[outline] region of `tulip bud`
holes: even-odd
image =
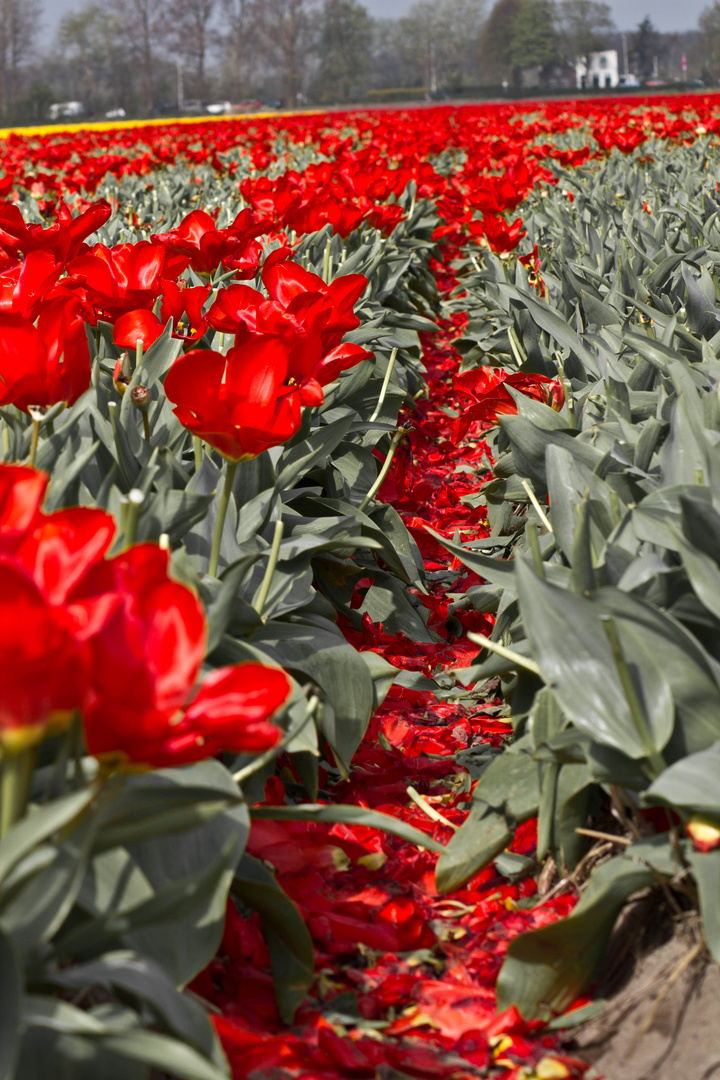
[[[116,389],[120,396],[124,396],[125,392],[130,381],[131,375],[129,360],[129,354],[125,351],[115,363],[113,374],[113,382]]]
[[[147,387],[142,385],[136,385],[131,391],[131,398],[134,405],[138,409],[143,413],[147,413],[150,405],[150,393]]]
[[[141,412],[143,420],[144,436],[146,441],[150,441],[149,419],[148,415],[150,404],[150,393],[147,387],[139,384],[131,390],[131,399],[134,406]]]

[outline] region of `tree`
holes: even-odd
[[[519,82],[519,70],[513,67],[512,44],[513,27],[524,0],[497,0],[484,26],[479,43],[479,57],[482,81],[489,84],[498,84],[504,81],[515,83]]]
[[[401,61],[396,47],[398,35],[398,21],[387,17],[374,20],[373,48],[372,53],[372,84],[379,88],[397,88],[404,85],[404,77]]]
[[[206,64],[211,37],[210,26],[215,7],[215,0],[171,0],[168,12],[168,26],[171,40],[176,47],[181,59],[192,67],[194,78],[194,96],[203,100],[206,92]]]
[[[521,69],[531,67],[539,68],[543,77],[547,76],[549,69],[561,61],[559,36],[556,26],[556,12],[553,0],[522,0],[522,4],[512,25],[511,48],[512,67]]]
[[[267,61],[276,71],[279,79],[282,97],[288,109],[295,106],[302,91],[310,57],[313,50],[316,24],[313,17],[314,0],[255,0],[254,10],[259,37],[258,43]]]
[[[395,43],[404,73],[404,84],[410,86],[422,82],[432,91],[444,88],[458,89],[464,84],[477,82],[477,58],[480,38],[484,21],[484,0],[420,0],[412,6],[407,15],[398,21]]]
[[[717,78],[717,73],[720,66],[720,0],[716,0],[713,4],[704,10],[700,16],[699,23],[701,50],[701,56],[704,70],[713,78]]]
[[[141,73],[142,91],[145,108],[148,112],[152,111],[154,102],[153,69],[155,55],[166,41],[167,31],[166,23],[167,11],[165,0],[121,0],[119,11],[123,20],[126,36]]]
[[[4,117],[13,114],[18,92],[20,67],[32,52],[36,39],[42,11],[40,0],[0,0],[0,112]]]
[[[321,101],[343,101],[358,100],[364,93],[367,87],[372,60],[374,29],[373,21],[366,8],[355,0],[326,0],[321,14],[319,44],[320,63],[315,84],[315,94]]]
[[[123,22],[118,15],[104,8],[92,4],[77,12],[67,14],[62,18],[58,30],[58,40],[71,80],[71,97],[81,99],[90,112],[128,104],[129,74],[126,54],[117,44],[122,40]]]
[[[238,102],[250,94],[254,73],[258,65],[258,46],[257,37],[258,31],[256,13],[250,0],[221,0],[222,8],[223,33],[219,40],[222,50],[222,81],[223,91],[233,101]]]
[[[639,74],[643,76],[650,76],[653,72],[655,60],[662,51],[662,41],[661,36],[654,26],[650,18],[646,16],[644,20],[639,24],[632,39],[631,50],[631,55]]]
[[[560,0],[558,13],[560,31],[569,57],[587,57],[591,52],[601,51],[607,44],[607,36],[616,31],[609,4],[596,0]]]

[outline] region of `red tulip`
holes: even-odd
[[[84,240],[108,220],[111,214],[111,207],[104,199],[92,204],[81,214],[73,218],[67,206],[61,204],[56,223],[47,228],[38,224],[26,224],[18,207],[11,203],[0,203],[0,248],[14,256],[22,252],[26,256],[31,252],[41,250],[53,253],[58,261],[64,261],[75,257],[81,249],[87,250]]]
[[[120,347],[126,349],[135,349],[139,341],[143,342],[144,348],[149,348],[162,334],[164,325],[152,311],[145,309],[138,309],[127,312],[119,317],[115,323],[113,331],[113,342]]]
[[[113,540],[116,528],[114,518],[99,508],[75,507],[56,511],[49,515],[38,512],[19,543],[15,543],[13,555],[32,575],[37,586],[51,604],[64,604],[68,596],[94,566],[104,558]],[[0,534],[0,548],[3,539]]]
[[[141,308],[150,309],[163,290],[163,281],[179,274],[187,265],[187,258],[174,265],[169,265],[165,247],[158,243],[141,241],[135,244],[121,244],[109,249],[99,244],[89,253],[73,260],[68,267],[69,275],[67,282],[69,287],[82,290],[98,317],[114,321],[126,312]]]
[[[354,305],[367,286],[367,279],[361,275],[340,276],[327,286],[318,275],[306,270],[297,263],[268,258],[263,271],[263,280],[272,299],[267,300],[261,292],[247,285],[232,285],[220,291],[208,314],[208,323],[220,331],[238,335],[238,343],[245,341],[254,333],[279,335],[283,337],[290,351],[289,380],[301,387],[310,379],[324,385],[336,378],[339,372],[371,354],[355,346],[344,345],[343,364],[338,366],[339,355],[328,362],[328,354],[340,346],[343,336],[360,325],[360,319],[354,314]]]
[[[469,227],[471,235],[478,240],[484,238],[491,250],[499,254],[507,254],[514,250],[526,233],[522,228],[522,220],[519,216],[511,225],[502,216],[486,213],[481,221],[472,222]]]
[[[247,209],[238,216],[233,225],[226,229],[218,229],[213,218],[205,210],[195,210],[186,216],[177,228],[163,234],[154,235],[153,239],[185,257],[193,270],[199,273],[210,274],[222,263],[231,269],[245,270],[242,276],[254,276],[262,251],[261,247],[253,243],[252,237],[267,231],[268,221],[255,222],[252,212]],[[250,253],[249,266],[245,264]]]
[[[203,312],[203,308],[211,292],[211,286],[182,287],[176,281],[163,281],[163,292],[160,308],[160,321],[164,326],[169,318],[173,318],[173,335],[189,342],[199,340],[208,328],[208,318]]]
[[[248,753],[269,748],[279,739],[279,730],[266,721],[288,698],[291,684],[283,671],[255,664],[219,669],[208,676],[187,705],[205,653],[206,629],[202,605],[188,588],[167,578],[168,555],[152,544],[143,544],[96,565],[68,598],[69,608],[79,623],[83,612],[91,629],[85,634],[91,659],[90,688],[83,715],[88,752],[111,762],[124,761],[155,767],[183,764],[207,758],[225,749]],[[98,608],[103,614],[98,626]]]
[[[21,261],[14,262],[0,273],[0,311],[19,313],[33,322],[40,310],[39,306],[52,293],[63,268],[63,264],[56,262],[53,252],[39,250],[32,252]]]
[[[169,319],[173,319],[173,336],[188,342],[200,340],[208,327],[208,318],[201,310],[211,291],[211,285],[188,288],[181,288],[176,281],[162,280],[163,293],[160,308],[160,318],[152,311],[143,308],[129,311],[119,317],[114,326],[113,342],[122,348],[135,349],[140,340],[146,349],[160,337]]]
[[[281,333],[281,321],[284,316],[284,310],[279,305],[267,300],[263,293],[253,287],[243,284],[232,284],[225,288],[219,290],[215,301],[209,310],[207,317],[210,326],[221,332],[242,335],[241,340],[245,340],[247,335],[244,331],[256,332],[260,331]],[[297,326],[292,319],[288,319],[289,327],[294,330]],[[271,318],[274,322],[271,330],[268,325]]]
[[[373,354],[359,346],[342,342],[343,336],[360,325],[360,319],[354,314],[354,305],[365,290],[367,279],[362,275],[346,275],[337,277],[327,286],[319,276],[308,271],[296,263],[285,261],[265,265],[263,280],[273,301],[285,309],[284,327],[274,328],[274,332],[283,332],[290,347],[289,380],[299,387],[303,404],[310,405],[320,404],[325,399],[321,388],[336,379],[341,372]],[[290,330],[293,322],[298,329]],[[260,314],[267,316],[264,307]]]
[[[280,737],[279,729],[267,720],[289,697],[291,683],[282,670],[249,664],[220,669],[209,675],[193,693],[205,653],[206,625],[202,604],[188,588],[168,578],[168,554],[152,544],[138,545],[111,559],[105,558],[115,532],[114,520],[100,509],[73,508],[45,514],[39,509],[47,483],[47,476],[23,466],[0,466],[0,750],[16,754],[66,724],[73,711],[82,713],[88,751],[113,763],[125,761],[149,767],[184,764],[227,750],[253,753],[272,747]]]
[[[48,475],[27,466],[4,464],[0,464],[0,552],[15,551],[38,514],[48,483]]]
[[[173,410],[182,424],[234,462],[254,457],[269,447],[282,444],[292,437],[300,427],[301,415],[300,397],[296,389],[285,385],[289,367],[289,356],[286,344],[276,337],[255,335],[244,345],[231,349],[225,356],[210,350],[193,350],[176,360],[165,378],[165,393],[176,406]]]
[[[62,401],[69,405],[74,403],[90,385],[90,357],[84,322],[80,313],[80,303],[75,297],[67,296],[48,301],[42,308],[36,325],[18,314],[0,312],[0,405],[13,404],[25,411],[34,406],[43,407]]]
[[[469,371],[453,378],[454,390],[471,401],[455,422],[453,429],[453,440],[458,443],[465,435],[473,422],[481,422],[486,428],[497,422],[498,414],[517,414],[517,405],[505,387],[510,386],[528,396],[559,411],[564,403],[564,394],[561,382],[539,374],[509,373],[501,369],[482,368]]]
[[[67,612],[48,603],[24,567],[7,556],[0,556],[0,746],[5,752],[15,753],[39,741],[50,727],[62,727],[81,703],[86,689],[86,676],[82,647],[75,637],[72,622]]]

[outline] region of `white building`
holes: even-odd
[[[617,50],[607,50],[605,51],[592,53],[587,57],[579,57],[576,61],[576,85],[578,89],[597,88],[595,89],[616,88],[619,84],[619,67]]]

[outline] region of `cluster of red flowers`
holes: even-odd
[[[367,279],[361,275],[338,277],[329,285],[297,264],[267,259],[262,276],[271,299],[247,285],[232,285],[222,292],[207,314],[207,322],[222,332],[234,334],[236,344],[225,355],[209,350],[191,350],[174,363],[165,381],[165,390],[183,426],[210,443],[231,461],[254,456],[270,446],[287,441],[300,427],[302,405],[320,405],[324,399],[323,388],[344,370],[372,355],[360,346],[342,342],[343,335],[361,324],[352,307],[366,287]]]
[[[268,721],[290,695],[290,682],[282,671],[251,663],[218,669],[196,685],[205,653],[206,629],[203,607],[191,590],[168,577],[168,554],[153,544],[139,544],[108,558],[115,533],[114,519],[100,509],[73,508],[46,514],[40,509],[47,486],[47,475],[24,466],[4,465],[0,467],[0,747],[12,753],[41,740],[49,732],[66,727],[74,713],[81,714],[88,752],[109,763],[127,762],[155,767],[198,761],[226,749],[254,753],[276,745],[281,729]]]
[[[269,295],[240,282],[222,290],[205,312],[212,286],[190,286],[178,277],[188,268],[207,275],[222,265],[240,279],[256,276],[263,253],[254,237],[275,228],[269,220],[257,220],[250,210],[243,211],[228,229],[218,229],[210,214],[194,210],[175,230],[138,243],[88,247],[84,240],[110,217],[110,205],[98,201],[74,219],[64,205],[52,227],[27,226],[14,204],[0,205],[0,251],[4,260],[0,281],[3,308],[0,312],[0,402],[27,410],[63,401],[72,405],[90,384],[90,357],[85,326],[103,319],[114,323],[114,342],[122,347],[150,346],[160,335],[167,319],[172,318],[176,335],[192,345],[210,328],[234,336],[234,346],[226,353],[192,349],[179,359],[167,377],[165,389],[182,424],[233,460],[254,456],[268,447],[287,441],[300,427],[302,406],[323,403],[323,388],[342,371],[371,355],[360,346],[341,342],[345,334],[361,324],[352,308],[368,284],[364,275],[348,274],[326,285],[320,277],[287,260],[292,253],[285,247],[275,248],[264,261],[262,276]]]

